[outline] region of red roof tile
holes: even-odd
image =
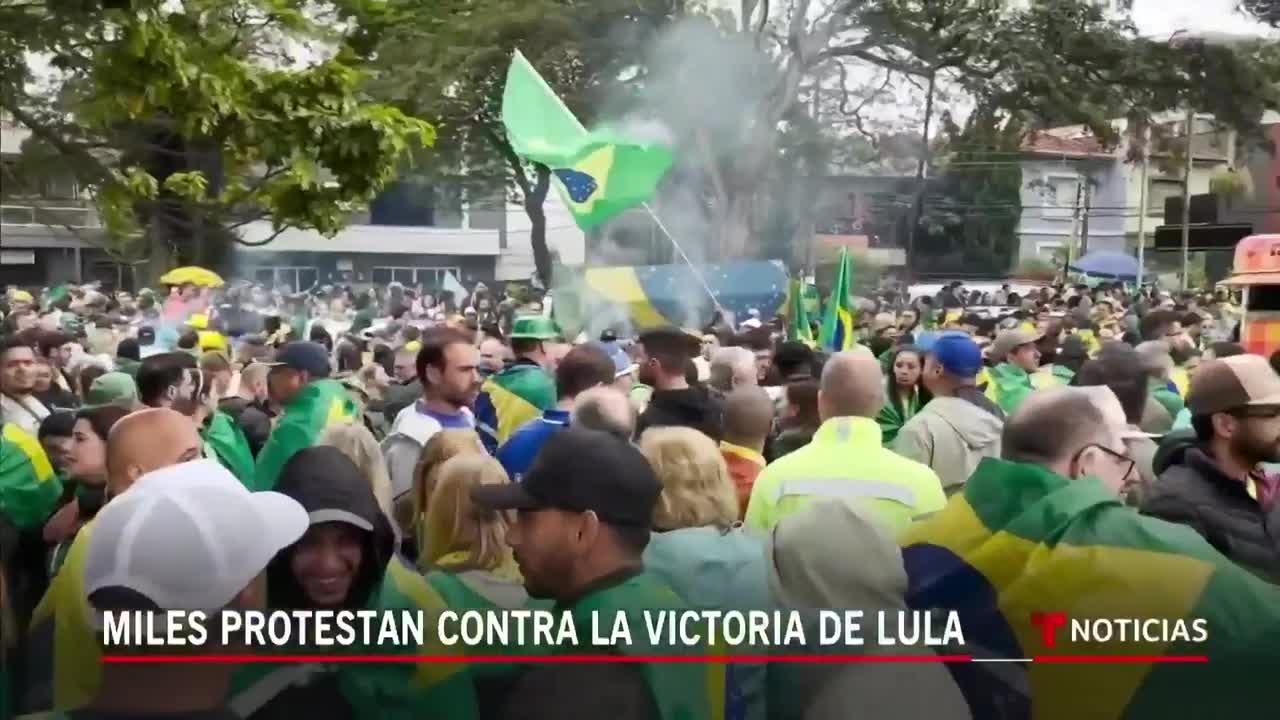
[[[1089,135],[1065,135],[1053,130],[1030,133],[1023,141],[1021,149],[1030,152],[1059,155],[1098,156],[1106,156],[1110,155],[1095,136]],[[1058,129],[1062,131],[1071,129]]]

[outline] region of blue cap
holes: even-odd
[[[916,344],[923,352],[932,354],[946,373],[960,377],[975,377],[982,367],[982,352],[976,342],[967,334],[961,331],[945,331],[937,333],[924,333],[918,338]]]
[[[265,364],[271,367],[284,367],[307,372],[311,378],[327,378],[331,373],[331,367],[328,353],[323,345],[313,342],[296,341],[286,344],[277,352],[273,362]]]
[[[636,369],[626,352],[615,342],[602,341],[600,342],[591,343],[608,355],[615,368],[615,377],[621,377],[625,375],[633,373]]]

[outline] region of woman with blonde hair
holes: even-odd
[[[474,488],[489,485],[504,485],[510,481],[499,461],[484,453],[464,452],[438,466],[433,473],[434,487],[419,526],[424,530],[420,535],[419,565],[426,573],[426,581],[441,597],[451,611],[473,610],[550,609],[550,601],[532,600],[525,589],[511,550],[505,541],[509,520],[503,512],[484,508],[472,502],[470,494]],[[504,663],[479,663],[471,667],[482,717],[490,717],[486,703],[505,696],[501,691],[517,667]],[[495,654],[535,654],[537,647],[479,646],[468,651],[478,655]]]
[[[379,506],[389,519],[394,519],[392,513],[392,490],[388,472],[378,443],[370,430],[360,423],[340,423],[327,427],[316,444],[337,448],[360,469],[362,474],[369,482]]]
[[[435,486],[439,468],[448,460],[462,454],[487,454],[476,432],[472,430],[448,429],[436,433],[428,441],[421,452],[414,473],[413,483],[409,491],[394,499],[394,517],[406,538],[419,538],[404,548],[407,557],[416,561],[423,536],[422,519],[428,506],[428,501]]]
[[[640,438],[640,449],[649,461],[662,488],[653,516],[653,533],[643,555],[644,569],[661,579],[694,610],[755,610],[771,608],[765,550],[765,538],[747,532],[738,520],[739,509],[735,487],[718,445],[705,434],[687,427],[658,427],[647,430]],[[765,703],[765,666],[761,664],[734,664],[734,687],[726,688],[726,694],[741,693],[750,720],[763,719]]]
[[[430,500],[421,519],[426,532],[420,536],[419,565],[426,572],[429,583],[448,575],[458,579],[463,586],[467,584],[460,576],[476,571],[504,581],[514,581],[520,588],[519,606],[528,598],[520,584],[521,579],[505,537],[508,524],[506,514],[480,507],[471,501],[470,492],[473,487],[507,484],[509,480],[500,463],[486,454],[462,453],[439,466]],[[456,583],[441,583],[440,589],[447,599],[464,597]],[[470,599],[487,608],[509,605],[495,600],[484,600],[482,591]]]

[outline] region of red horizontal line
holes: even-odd
[[[1037,655],[1033,657],[1034,662],[1055,663],[1199,663],[1208,662],[1208,656],[1200,655]]]
[[[968,655],[829,655],[825,654],[807,655],[626,655],[604,654],[558,655],[304,655],[103,655],[103,663],[220,663],[224,664],[271,663],[702,663],[706,662],[761,663],[771,662],[790,663],[891,663],[967,662],[972,658]]]

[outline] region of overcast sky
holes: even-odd
[[[1133,18],[1142,34],[1152,36],[1167,36],[1180,29],[1238,34],[1257,35],[1269,32],[1266,27],[1248,18],[1237,10],[1238,0],[1133,0]]]

